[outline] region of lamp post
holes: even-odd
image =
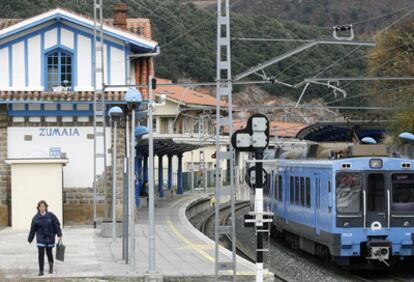
[[[114,132],[114,137],[112,153],[112,165],[113,169],[112,176],[112,240],[115,241],[116,215],[116,191],[117,159],[117,125],[119,121],[121,121],[123,113],[122,109],[119,107],[115,106],[110,109],[108,114],[113,124]]]
[[[127,104],[128,109],[131,113],[131,125],[130,148],[130,162],[129,169],[130,167],[129,180],[129,216],[130,234],[129,238],[130,242],[131,254],[130,266],[129,268],[131,272],[135,272],[136,267],[135,240],[135,219],[136,213],[135,198],[135,194],[134,190],[135,186],[135,128],[136,119],[135,121],[135,112],[138,108],[142,101],[142,95],[138,90],[134,88],[130,88],[126,93],[124,98]]]
[[[153,122],[153,111],[156,106],[162,106],[166,104],[166,95],[160,95],[160,103],[155,103],[153,96],[153,90],[156,89],[156,79],[149,75],[148,88],[149,92],[148,111],[148,127],[149,133],[148,140],[149,148],[148,155],[149,153],[148,162],[149,169],[148,178],[149,200],[149,228],[148,235],[149,257],[148,274],[156,274],[155,249],[155,216],[154,207],[155,203],[154,178],[154,157]]]

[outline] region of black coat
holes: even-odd
[[[34,216],[32,220],[30,232],[27,240],[31,243],[36,235],[36,240],[38,244],[55,244],[55,238],[57,234],[60,238],[62,235],[61,229],[60,227],[60,223],[58,219],[54,214],[50,212],[46,212],[46,214],[42,216],[39,212]]]

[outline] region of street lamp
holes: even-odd
[[[145,135],[149,133],[148,128],[144,126],[138,126],[137,128],[136,126],[135,133],[135,137],[138,139],[142,138]]]
[[[126,100],[128,110],[131,112],[131,125],[130,148],[130,160],[129,187],[129,211],[130,235],[129,237],[131,249],[131,260],[129,268],[131,272],[135,272],[136,267],[135,240],[135,220],[136,208],[134,200],[135,180],[135,123],[136,125],[135,114],[136,110],[138,109],[142,101],[142,96],[139,90],[135,88],[129,88],[125,95],[125,102]]]
[[[407,141],[414,141],[414,134],[408,132],[404,132],[400,134],[399,133],[399,138],[403,139]]]
[[[117,106],[115,106],[110,109],[108,114],[113,124],[114,130],[114,136],[112,156],[112,165],[113,169],[112,178],[112,240],[115,241],[116,216],[116,189],[117,159],[117,126],[118,122],[122,120],[123,112],[121,108]]]
[[[371,137],[365,137],[361,139],[361,141],[363,144],[372,145],[377,144],[377,141]]]
[[[160,103],[155,103],[153,95],[153,90],[156,89],[157,83],[156,78],[153,78],[150,74],[148,81],[149,100],[148,103],[148,127],[149,131],[148,144],[148,167],[148,187],[149,191],[148,210],[149,223],[148,238],[149,256],[148,273],[153,275],[156,274],[155,247],[155,203],[154,180],[154,154],[153,121],[153,115],[155,107],[162,106],[166,104],[167,96],[164,94],[160,96]]]

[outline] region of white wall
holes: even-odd
[[[125,63],[126,65],[125,57],[125,53],[124,51],[117,48],[111,47],[110,46],[111,58],[110,64],[111,66],[111,84],[114,85],[124,85],[125,83],[125,76],[126,78],[125,69]]]
[[[66,47],[70,49],[74,49],[74,34],[73,32],[63,28],[61,28],[61,44]]]
[[[44,36],[45,40],[44,45],[45,49],[47,49],[51,48],[56,45],[57,45],[58,41],[57,40],[57,28],[56,28],[49,31],[45,32]]]
[[[25,88],[25,59],[24,46],[24,42],[22,41],[13,45],[12,46],[12,61],[13,67],[12,71],[13,81],[13,85],[19,85],[21,89],[22,88]]]
[[[5,48],[0,49],[0,88],[4,89],[9,87],[9,69],[8,64],[9,66],[9,60],[8,49],[7,47]]]
[[[76,90],[89,90],[93,89],[91,71],[92,66],[91,49],[92,40],[87,37],[82,35],[78,35],[78,41],[77,39],[78,48],[77,46],[78,54],[77,58],[78,74],[78,86]]]
[[[41,127],[8,127],[8,159],[18,158],[41,157],[49,157],[51,148],[60,148],[62,152],[66,153],[69,162],[64,169],[64,187],[75,188],[92,187],[93,179],[93,139],[88,139],[87,134],[93,134],[93,127],[51,127],[47,128]],[[109,127],[107,130],[107,147],[110,148],[111,140],[111,131]],[[25,141],[25,135],[31,135],[33,141]],[[107,164],[110,165],[111,161],[111,155],[107,153]],[[103,172],[103,162],[97,164]],[[99,152],[103,150],[98,148]]]
[[[41,74],[42,70],[41,63],[41,37],[42,36],[38,35],[33,37],[28,40],[28,65],[29,69],[28,74],[29,83],[28,84],[30,89],[41,89]]]

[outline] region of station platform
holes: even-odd
[[[156,204],[156,262],[158,277],[158,281],[214,281],[214,242],[192,226],[185,216],[185,210],[188,205],[202,196],[196,193],[172,197],[158,200]],[[64,227],[63,232],[64,243],[67,247],[65,262],[56,262],[56,272],[52,274],[45,274],[44,278],[66,278],[83,277],[109,279],[106,281],[125,281],[132,278],[136,281],[152,281],[147,274],[148,262],[148,218],[147,209],[140,208],[138,212],[138,220],[136,226],[136,273],[129,272],[129,266],[122,261],[122,243],[120,238],[113,242],[111,238],[101,238],[99,228],[95,230],[89,227]],[[29,245],[27,241],[27,232],[17,231],[7,228],[0,231],[0,281],[4,278],[35,278],[37,274],[37,250],[35,244]],[[255,265],[238,256],[237,261],[237,281],[254,281]],[[224,248],[220,248],[221,256],[231,258],[231,253]],[[47,272],[47,262],[45,268]]]

